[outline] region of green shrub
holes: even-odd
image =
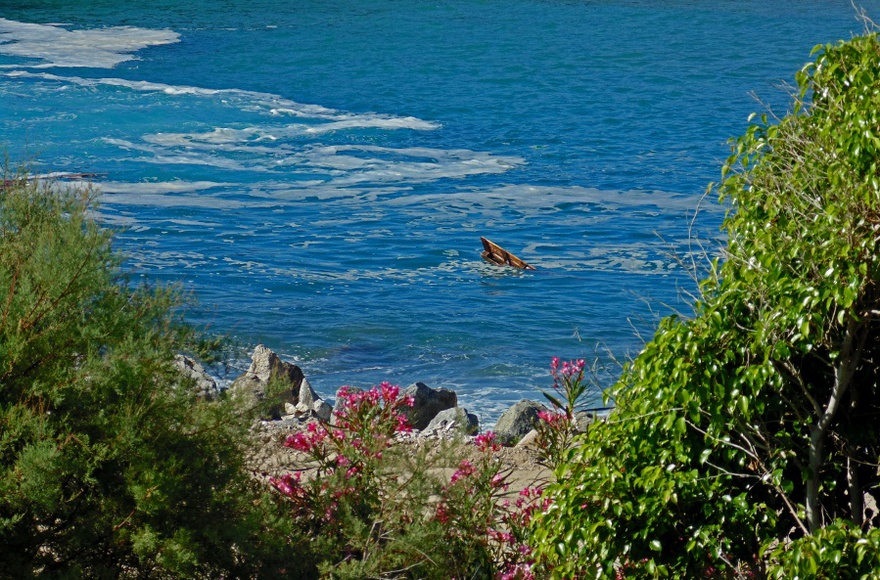
[[[801,579],[834,580],[843,578],[865,580],[875,580],[880,577],[880,528],[863,531],[849,523],[838,520],[821,529],[817,533],[803,537],[792,543],[782,543],[773,550],[768,568],[768,578],[797,580]]]
[[[172,364],[174,354],[194,343],[194,335],[181,320],[181,295],[168,288],[132,287],[121,273],[119,255],[111,249],[111,235],[93,221],[94,192],[87,188],[67,190],[18,174],[0,181],[0,486],[0,576],[76,578],[238,576],[259,575],[264,567],[284,567],[280,552],[293,536],[267,533],[273,510],[270,499],[259,494],[244,468],[243,455],[247,422],[226,403],[210,404],[195,399]]]
[[[540,562],[557,577],[759,577],[814,561],[827,574],[836,558],[854,564],[837,577],[859,577],[866,568],[877,570],[874,558],[863,558],[862,542],[876,539],[865,517],[866,494],[878,488],[880,387],[880,45],[875,33],[847,41],[817,48],[817,58],[797,74],[798,91],[789,114],[775,121],[764,115],[737,140],[716,191],[731,207],[723,225],[728,237],[724,259],[713,261],[690,320],[673,316],[662,321],[655,335],[607,395],[617,404],[607,421],[593,427],[557,470],[558,483],[548,490],[553,504],[536,523],[535,534]]]

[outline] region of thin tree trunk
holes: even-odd
[[[848,491],[850,503],[851,518],[854,524],[861,527],[864,521],[864,499],[861,490],[860,478],[858,473],[859,465],[851,456],[847,456],[847,475]]]
[[[860,361],[866,333],[855,318],[849,318],[840,355],[840,359],[834,373],[834,383],[831,394],[822,415],[811,429],[809,451],[809,470],[806,488],[805,509],[807,522],[811,535],[822,527],[821,510],[819,503],[820,472],[824,462],[824,443],[829,428],[852,381],[853,376]],[[861,336],[856,337],[861,329]]]

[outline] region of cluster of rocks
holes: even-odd
[[[262,419],[272,427],[293,427],[309,421],[333,422],[334,409],[315,392],[301,370],[297,365],[283,361],[267,347],[259,344],[254,351],[250,368],[229,386],[229,395],[261,409]],[[456,392],[445,388],[434,389],[420,381],[402,389],[401,394],[413,396],[414,405],[404,410],[409,424],[420,437],[443,437],[461,434],[472,436],[480,433],[480,424],[477,416],[458,404]],[[495,435],[503,445],[527,445],[534,441],[536,434],[534,427],[541,411],[548,411],[547,407],[539,402],[523,399],[501,414],[494,428]],[[219,397],[220,388],[200,364],[189,357],[178,355],[175,363],[196,394],[210,400]],[[578,423],[579,429],[584,430],[593,418],[587,414],[581,414]],[[337,407],[341,398],[337,397]]]
[[[207,400],[216,400],[219,396],[221,391],[217,383],[206,371],[202,365],[193,359],[184,355],[178,354],[175,358],[174,364],[183,379],[195,395]]]
[[[318,396],[298,366],[281,360],[274,352],[262,345],[258,345],[254,351],[251,364],[247,371],[230,385],[229,390],[231,395],[251,405],[259,405],[262,409],[264,418],[274,420],[305,420],[316,418],[325,422],[330,420],[333,408]]]

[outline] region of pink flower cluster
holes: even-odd
[[[312,533],[343,538],[352,517],[368,527],[395,521],[397,526],[411,524],[420,515],[409,512],[397,515],[397,520],[387,519],[387,485],[399,485],[397,477],[383,460],[397,433],[408,431],[406,408],[413,405],[412,397],[401,396],[398,386],[384,383],[367,391],[360,391],[344,387],[339,391],[340,409],[335,414],[335,424],[312,423],[302,432],[291,435],[284,441],[287,447],[307,455],[314,468],[302,473],[287,474],[270,479],[271,486],[290,501],[293,518]],[[447,483],[433,492],[439,495],[433,514],[433,521],[442,524],[442,539],[460,553],[482,554],[495,580],[535,580],[534,559],[529,541],[531,519],[537,510],[547,510],[549,500],[542,498],[541,488],[527,487],[514,496],[509,490],[509,472],[497,458],[501,447],[494,432],[487,432],[473,439],[478,454],[471,451],[469,458],[460,460]],[[541,422],[558,434],[564,431],[568,415],[558,409],[541,414]],[[575,377],[575,384],[581,380],[583,361],[561,364],[554,358],[554,368],[563,379]],[[353,549],[353,557],[359,557],[354,544],[346,544],[346,550]]]
[[[551,374],[554,379],[554,388],[558,388],[563,383],[567,381],[582,380],[585,372],[585,363],[584,359],[580,359],[569,361],[562,361],[560,369],[560,359],[554,356],[551,360]]]
[[[454,484],[463,479],[472,476],[476,471],[476,467],[469,460],[462,460],[459,465],[458,469],[453,474],[450,480],[451,483]]]
[[[348,429],[361,427],[364,419],[368,418],[374,425],[376,419],[392,417],[395,421],[393,431],[400,432],[408,432],[412,430],[408,424],[406,414],[401,411],[402,407],[412,407],[415,399],[410,395],[400,396],[399,386],[385,382],[367,391],[354,390],[344,385],[337,394],[342,403],[340,410],[335,412],[338,426]]]
[[[557,429],[566,427],[566,423],[568,422],[568,417],[562,410],[554,410],[552,411],[541,411],[538,413],[538,417],[552,428]]]
[[[504,547],[502,568],[497,576],[498,580],[534,580],[532,548],[527,544],[529,526],[535,512],[539,510],[546,510],[549,506],[550,500],[542,497],[542,489],[534,487],[527,487],[520,492],[512,509],[509,505],[501,517],[505,532],[496,532],[499,541]]]
[[[585,380],[586,367],[583,359],[561,362],[557,356],[551,359],[550,372],[554,381],[553,386],[554,394],[543,393],[552,404],[553,410],[539,412],[539,420],[536,426],[542,459],[554,468],[562,458],[567,448],[572,444],[577,431],[575,424],[575,411],[580,401],[589,390],[591,383]]]
[[[496,452],[500,450],[502,446],[498,441],[495,432],[489,431],[485,433],[477,435],[474,440],[474,443],[481,451]]]
[[[527,488],[521,491],[513,503],[504,497],[509,488],[508,473],[493,456],[501,447],[492,431],[476,437],[474,443],[481,453],[475,461],[462,460],[444,488],[441,499],[435,511],[435,519],[446,526],[449,542],[468,542],[481,546],[480,551],[491,553],[496,566],[496,580],[534,580],[532,548],[527,544],[532,514],[543,506],[540,488]]]
[[[301,473],[297,472],[294,474],[285,474],[278,478],[273,477],[269,480],[271,485],[284,495],[288,496],[292,496],[298,493],[301,488],[300,483]]]
[[[340,391],[341,407],[336,413],[336,425],[332,428],[326,424],[317,422],[309,423],[305,431],[288,436],[285,441],[285,446],[308,455],[316,467],[315,473],[303,482],[300,473],[270,479],[270,483],[277,491],[291,500],[295,516],[320,521],[323,516],[323,524],[332,524],[341,502],[358,502],[369,496],[374,484],[371,479],[385,450],[392,444],[395,433],[410,431],[403,407],[413,405],[412,396],[400,396],[399,387],[386,382],[367,391],[357,391],[344,386]]]
[[[394,434],[398,432],[408,432],[412,430],[407,421],[407,416],[400,410],[405,406],[411,407],[414,402],[410,395],[400,397],[399,387],[386,382],[367,391],[357,391],[345,386],[341,388],[338,395],[341,400],[341,408],[334,412],[336,419],[336,426],[333,430],[323,423],[309,423],[306,432],[297,433],[288,437],[284,445],[295,450],[315,455],[319,461],[323,460],[328,447],[336,452],[335,465],[342,466],[353,463],[353,459],[346,456],[344,452],[348,448],[377,458],[381,458],[381,450],[388,447]]]

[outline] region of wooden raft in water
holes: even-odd
[[[481,254],[483,259],[493,264],[512,267],[525,270],[535,270],[535,268],[521,259],[505,250],[496,244],[481,236],[481,241],[485,250]]]

